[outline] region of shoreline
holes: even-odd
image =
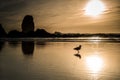
[[[77,38],[73,37],[67,38],[69,37],[65,38],[60,38],[62,37],[51,38],[53,37],[49,38],[36,38],[32,37],[28,37],[26,38],[0,38],[0,41],[35,41],[48,42],[116,42],[120,43],[120,38],[116,37],[108,37],[104,38],[100,37],[75,37]]]

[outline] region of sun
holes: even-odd
[[[85,9],[85,15],[94,16],[92,17],[97,16],[101,14],[105,11],[105,7],[104,3],[99,0],[90,0],[90,3],[89,1],[85,8],[84,11]]]

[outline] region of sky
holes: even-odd
[[[3,26],[6,31],[8,32],[11,30],[15,29],[21,31],[21,27],[22,21],[25,15],[31,15],[34,17],[35,29],[41,28],[45,29],[49,32],[53,32],[52,33],[56,31],[58,32],[69,33],[120,33],[120,0],[98,0],[101,1],[103,5],[104,3],[105,10],[100,15],[96,16],[85,15],[85,8],[89,2],[94,1],[96,0],[0,0],[0,22]]]

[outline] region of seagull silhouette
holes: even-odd
[[[73,55],[77,57],[80,59],[81,59],[81,55],[78,53]]]
[[[79,45],[79,46],[74,48],[74,50],[77,50],[79,54],[79,52],[80,48],[81,50],[81,45]]]

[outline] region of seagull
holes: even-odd
[[[79,54],[79,52],[80,48],[81,50],[81,45],[79,45],[79,46],[74,48],[74,50],[77,50]]]

